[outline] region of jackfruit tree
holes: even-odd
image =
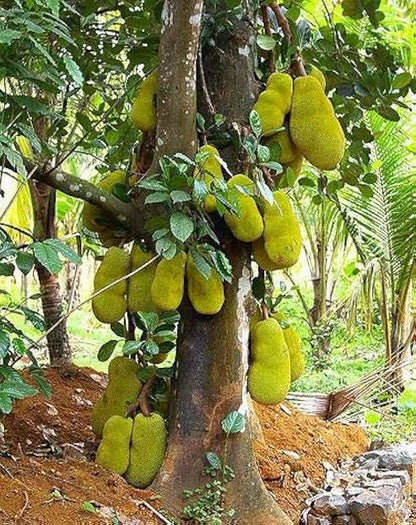
[[[291,522],[267,492],[257,469],[252,446],[248,408],[251,397],[259,403],[278,404],[305,367],[295,327],[276,313],[270,272],[299,264],[301,248],[301,224],[291,204],[292,187],[304,181],[302,166],[306,164],[319,173],[319,192],[326,193],[328,178],[323,172],[338,167],[344,173],[364,151],[346,147],[358,139],[351,130],[354,120],[349,104],[328,63],[322,72],[318,71],[320,51],[304,46],[300,12],[269,1],[260,4],[254,0],[218,2],[209,0],[169,1],[139,3],[122,2],[119,12],[129,23],[111,26],[122,38],[113,51],[134,67],[126,83],[127,97],[112,103],[88,89],[106,69],[86,62],[80,71],[67,59],[65,63],[77,81],[85,73],[85,97],[96,103],[97,126],[91,126],[85,113],[77,116],[94,146],[104,137],[109,152],[96,185],[60,169],[61,157],[49,168],[33,172],[34,179],[85,202],[82,233],[101,247],[102,260],[95,279],[94,313],[100,322],[109,324],[119,339],[109,341],[99,349],[99,360],[108,360],[121,340],[123,355],[110,359],[108,388],[93,409],[92,424],[99,441],[96,462],[120,475],[137,488],[149,486],[162,497],[163,506],[171,516],[195,518],[189,507],[185,513],[184,491],[204,486],[207,453],[213,453],[234,471],[221,504],[231,513],[221,515],[225,522],[287,524]],[[85,18],[95,15],[96,3],[80,2],[80,11]],[[99,125],[114,108],[117,117],[100,136]],[[98,61],[104,46],[92,43]],[[113,3],[104,1],[103,12],[112,11]],[[260,24],[259,12],[268,23]],[[371,60],[366,55],[362,68]],[[154,30],[148,40],[146,30]]]

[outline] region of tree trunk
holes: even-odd
[[[55,221],[55,205],[56,191],[45,184],[37,181],[31,181],[30,186],[32,200],[34,213],[34,238],[41,241],[47,238],[52,238],[56,236]],[[47,330],[53,325],[63,316],[63,303],[60,291],[58,276],[50,274],[44,267],[37,263],[35,267],[38,276],[40,289],[43,313]],[[50,361],[52,365],[63,365],[71,362],[71,354],[67,329],[66,321],[62,321],[47,337],[48,349]]]
[[[162,498],[164,507],[175,516],[179,516],[184,505],[183,490],[201,488],[209,481],[203,473],[206,452],[215,451],[235,473],[235,479],[227,485],[225,508],[235,510],[233,523],[252,525],[283,525],[291,523],[267,491],[260,477],[252,449],[249,420],[245,432],[226,437],[220,423],[230,411],[240,409],[248,416],[248,397],[246,379],[248,364],[248,339],[249,335],[247,309],[251,291],[249,246],[223,234],[222,248],[228,256],[233,268],[233,282],[225,287],[225,303],[220,313],[214,316],[200,316],[187,304],[183,307],[177,354],[178,370],[173,386],[170,411],[168,448],[163,466],[152,487]],[[243,2],[247,15],[233,22],[232,34],[224,34],[214,50],[205,57],[207,91],[217,112],[225,115],[228,123],[246,121],[258,91],[254,76],[254,62],[251,48],[254,43],[254,15],[251,2]],[[175,29],[175,24],[181,17],[181,2],[166,1],[164,21],[169,20],[169,29],[185,34],[179,24]],[[174,135],[165,132],[163,139],[163,152],[171,154],[178,150]],[[232,154],[228,150],[227,161],[233,169],[238,165],[236,151]],[[163,100],[158,99],[158,103],[181,107],[179,99]],[[169,52],[165,41],[168,31],[165,27],[162,31],[161,51]],[[184,53],[187,58],[195,54],[195,47],[187,45]],[[158,129],[163,129],[163,123],[159,120]],[[172,127],[172,119],[165,124]],[[175,77],[183,71],[174,71]],[[170,111],[164,111],[161,115],[168,115]]]

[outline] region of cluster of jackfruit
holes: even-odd
[[[325,93],[326,85],[326,79],[318,68],[312,66],[309,75],[299,77],[294,80],[286,73],[275,73],[270,76],[266,85],[266,89],[262,92],[253,108],[260,116],[265,144],[269,146],[277,144],[280,150],[280,162],[285,170],[290,166],[296,175],[300,173],[304,157],[318,169],[327,170],[334,169],[342,159],[345,148],[345,137],[341,126],[335,115],[333,108]]]
[[[129,415],[136,403],[142,387],[141,383],[138,378],[139,366],[136,361],[125,357],[116,357],[109,363],[108,380],[108,385],[102,397],[94,406],[92,412],[92,427],[96,436],[101,440],[96,454],[96,463],[120,475],[125,475],[126,480],[131,484],[137,487],[145,487],[151,483],[161,466],[166,448],[166,430],[163,416],[156,412],[147,417],[139,413],[132,419]]]
[[[83,207],[82,216],[83,225],[89,230],[93,232],[96,232],[101,243],[105,247],[117,246],[120,244],[121,238],[117,233],[117,226],[114,225],[114,220],[105,214],[106,213],[96,206],[86,202]],[[126,185],[127,181],[126,171],[118,170],[111,173],[101,181],[97,183],[97,187],[111,194],[116,185],[119,184]]]
[[[284,317],[281,313],[272,314],[266,319],[262,320],[258,312],[250,322],[250,334],[251,362],[248,374],[248,387],[251,397],[256,401],[262,404],[269,405],[277,404],[284,400],[289,391],[290,383],[299,378],[304,371],[305,363],[301,348],[301,341],[295,327],[284,322],[284,329],[278,321],[284,321]]]

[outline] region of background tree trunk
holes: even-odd
[[[236,477],[227,487],[225,506],[236,510],[235,522],[241,524],[285,525],[291,523],[267,491],[260,477],[253,452],[248,420],[245,432],[230,436],[228,443],[220,422],[230,411],[242,408],[248,417],[248,395],[246,389],[246,377],[248,366],[248,340],[249,336],[247,308],[250,295],[250,260],[249,247],[224,234],[222,246],[233,267],[233,282],[226,286],[225,303],[220,313],[214,316],[200,316],[187,304],[183,307],[181,328],[178,339],[177,374],[173,387],[169,423],[169,439],[165,462],[152,488],[162,496],[164,507],[177,516],[184,504],[183,490],[202,488],[208,480],[203,474],[206,452],[215,451],[234,470]],[[254,75],[254,62],[251,48],[254,43],[254,14],[251,2],[244,2],[246,17],[234,21],[232,34],[225,34],[212,52],[205,57],[207,91],[217,112],[226,115],[227,123],[246,122],[258,90]],[[179,150],[174,135],[165,134],[163,144],[165,153],[171,154]],[[228,151],[227,160],[233,169],[239,164],[236,153]],[[180,108],[181,100],[171,98],[160,103]],[[169,54],[169,47],[164,46],[166,31],[162,33],[161,51]],[[173,9],[170,20],[170,29],[175,25],[175,10]],[[176,76],[183,71],[171,71]],[[166,65],[172,63],[164,57]],[[206,101],[202,100],[203,113]],[[177,0],[176,9],[181,9]],[[159,128],[164,124],[159,120]],[[169,115],[165,108],[164,114]]]
[[[52,238],[56,237],[55,219],[56,190],[41,182],[31,180],[30,187],[34,213],[34,238],[41,241],[47,238]],[[37,263],[35,267],[38,276],[40,289],[42,306],[46,327],[48,329],[56,323],[63,315],[63,303],[60,291],[58,276],[50,274],[44,267]],[[71,352],[70,348],[66,321],[62,321],[47,337],[48,350],[50,361],[52,365],[63,365],[71,362]]]

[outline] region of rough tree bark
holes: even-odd
[[[207,480],[203,473],[206,451],[216,451],[235,472],[237,478],[229,484],[224,505],[236,511],[235,523],[251,525],[272,524],[284,525],[291,522],[267,492],[259,474],[253,452],[249,428],[243,433],[230,437],[226,446],[226,437],[221,428],[221,420],[231,411],[242,407],[248,416],[248,401],[246,389],[246,376],[248,365],[248,323],[247,308],[250,295],[250,259],[247,247],[223,233],[223,248],[233,266],[233,282],[226,286],[226,299],[221,313],[213,317],[198,315],[187,303],[182,310],[182,322],[178,343],[178,369],[173,388],[169,424],[169,438],[166,460],[152,488],[162,496],[164,507],[178,517],[184,503],[182,490],[203,487]],[[245,122],[255,99],[257,88],[253,72],[254,62],[251,49],[254,40],[251,2],[245,2],[246,16],[243,20],[235,21],[233,33],[225,35],[219,44],[221,48],[213,52],[206,60],[208,90],[215,108],[226,116],[230,125],[232,121]],[[172,50],[170,39],[186,34],[191,19],[196,20],[196,10],[200,11],[200,2],[188,2],[188,9],[195,8],[195,18],[184,16],[180,2],[166,1],[165,5],[164,30],[162,34],[160,69],[162,75],[188,78],[188,87],[195,84],[195,62],[197,54],[197,34],[192,32],[192,42],[184,40],[179,48]],[[188,152],[193,149],[195,119],[189,119],[187,129],[175,127],[175,120],[169,117],[170,111],[175,112],[187,98],[184,92],[178,91],[175,99],[158,96],[158,108],[163,107],[157,130],[163,130],[163,153]],[[187,56],[187,61],[177,64],[178,69],[172,69],[176,57],[169,58],[172,52]],[[234,158],[228,154],[228,159],[234,168],[238,163],[234,153]],[[195,110],[188,107],[184,115],[195,115]],[[180,130],[181,136],[179,149],[176,138]]]
[[[47,238],[52,238],[56,237],[55,219],[55,198],[56,190],[41,182],[37,181],[31,181],[30,187],[34,213],[34,238],[41,241]],[[58,276],[50,273],[41,265],[37,262],[35,269],[38,276],[42,306],[46,327],[48,329],[56,323],[63,315],[63,303],[60,291]],[[47,339],[48,349],[51,365],[64,365],[71,362],[71,352],[70,348],[66,321],[64,320],[52,331],[48,334]]]

